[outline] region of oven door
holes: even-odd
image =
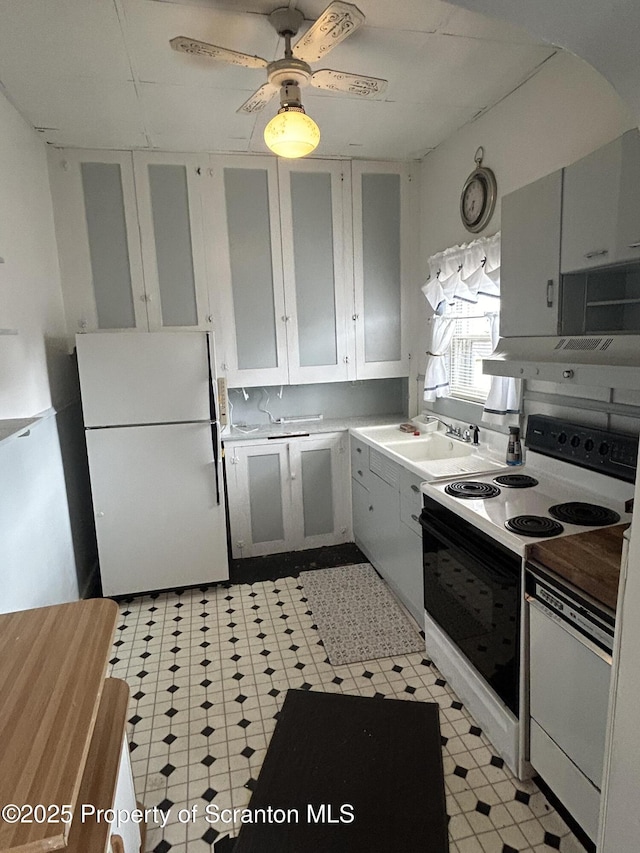
[[[519,705],[519,657],[521,582],[521,557],[425,495],[420,521],[423,531],[424,602],[425,609],[503,702],[518,717]]]

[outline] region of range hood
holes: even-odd
[[[542,337],[521,337],[501,338],[492,356],[483,360],[483,370],[485,374],[590,386],[600,386],[622,389],[640,389],[640,335],[591,335],[585,336]]]

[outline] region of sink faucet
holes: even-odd
[[[471,424],[468,429],[463,430],[459,427],[454,426],[451,424],[446,422],[438,417],[433,415],[428,416],[432,418],[443,425],[446,429],[445,436],[467,443],[472,442],[473,446],[478,446],[479,442],[478,438],[479,434],[479,427],[475,424]]]

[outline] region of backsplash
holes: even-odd
[[[269,411],[273,418],[322,415],[323,419],[406,413],[408,388],[406,378],[389,379],[319,384],[257,387],[242,389],[237,388],[229,389],[230,419],[234,425],[249,425],[268,424],[270,420]]]

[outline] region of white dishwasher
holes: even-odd
[[[529,633],[530,763],[592,840],[597,838],[600,791],[602,781],[615,617],[614,613],[570,585],[552,577],[534,563],[526,563],[526,600],[528,605]]]

